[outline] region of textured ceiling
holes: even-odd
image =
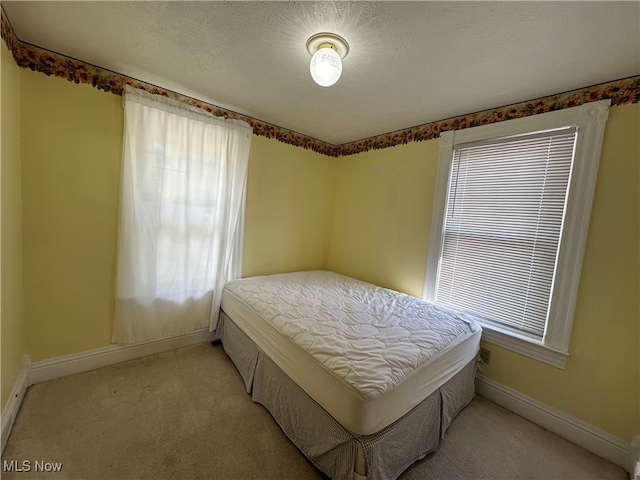
[[[1,2],[19,40],[142,80],[336,145],[450,117],[524,101],[640,74],[640,2],[190,2]],[[307,71],[310,57],[304,45],[311,35],[324,31],[336,32],[350,43],[350,52],[344,61],[342,79],[331,88],[317,87]]]

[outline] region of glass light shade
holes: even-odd
[[[329,47],[325,47],[319,49],[312,57],[310,63],[310,72],[313,79],[318,85],[326,87],[333,85],[337,82],[341,75],[342,67],[342,62],[340,57],[336,51]]]

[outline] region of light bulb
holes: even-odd
[[[313,55],[310,62],[310,72],[313,79],[319,86],[327,87],[335,84],[341,76],[342,66],[342,61],[339,54],[329,46],[318,49]]]

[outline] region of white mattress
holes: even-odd
[[[401,417],[445,383],[477,355],[481,332],[480,326],[463,314],[401,293],[379,287],[331,272],[313,271],[248,278],[228,282],[223,292],[222,309],[246,335],[294,381],[348,430],[359,435],[375,433]]]

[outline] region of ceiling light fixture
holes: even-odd
[[[342,59],[349,53],[349,47],[347,42],[341,37],[337,35],[329,33],[319,33],[309,38],[306,45],[308,51],[312,56],[310,63],[310,72],[313,79],[320,86],[327,87],[335,84],[341,76],[342,68]]]

